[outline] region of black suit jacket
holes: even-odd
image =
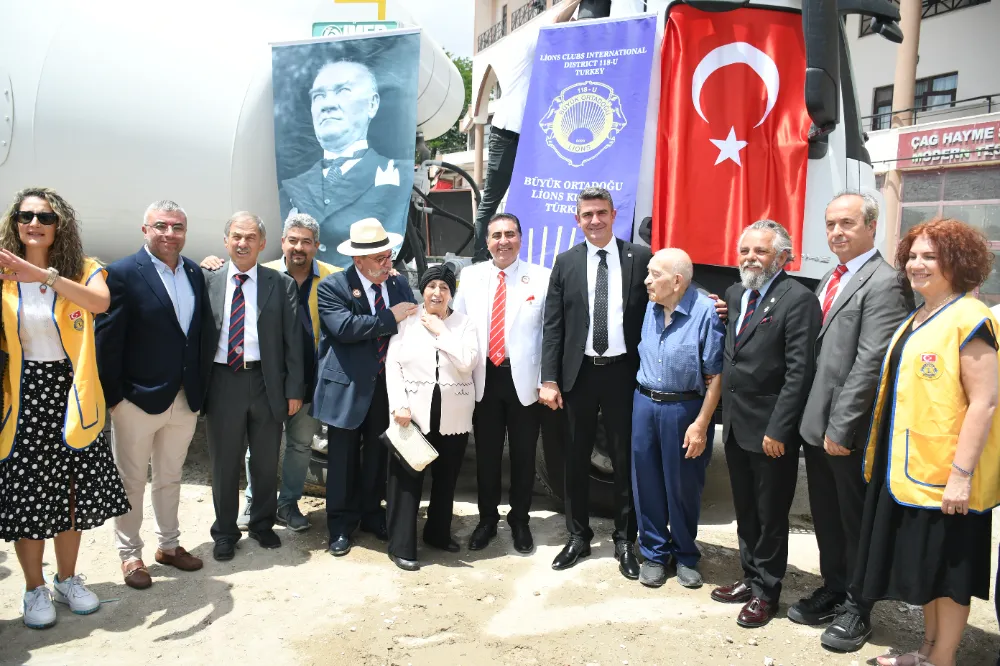
[[[320,322],[320,337],[316,387],[312,402],[312,416],[325,423],[344,429],[355,429],[361,425],[372,403],[379,369],[377,353],[381,338],[397,333],[397,322],[388,308],[377,315],[371,315],[371,293],[365,288],[354,266],[346,270],[332,274],[322,280],[317,287],[318,307]],[[397,276],[388,278],[386,285],[390,307],[401,302],[416,302],[413,292],[405,278]],[[388,429],[390,416],[386,410],[384,425],[374,424],[380,430]]]
[[[353,265],[351,258],[338,253],[336,249],[340,243],[348,239],[350,227],[353,223],[366,218],[377,218],[389,231],[401,231],[408,209],[413,173],[413,161],[391,160],[379,154],[372,149],[368,149],[363,157],[331,186],[324,181],[322,161],[318,161],[309,170],[282,182],[279,197],[282,220],[293,210],[311,215],[319,224],[324,245],[317,255],[317,259],[345,269]]]
[[[211,326],[207,292],[201,269],[192,260],[182,257],[183,266],[194,293],[194,309],[187,335],[181,328],[169,296],[146,249],[142,248],[137,253],[108,265],[107,283],[112,297],[109,309],[96,317],[95,335],[99,374],[107,405],[112,408],[126,398],[148,414],[161,414],[170,407],[182,386],[191,411],[201,411],[207,383],[204,355],[211,352]]]
[[[543,382],[556,382],[562,392],[572,390],[581,366],[590,326],[590,317],[587,272],[587,244],[583,242],[557,256],[551,275],[545,303],[541,376]],[[644,283],[651,254],[650,248],[616,239],[622,271],[623,325],[628,361],[638,368],[638,347],[648,296]]]
[[[303,354],[303,338],[298,312],[298,288],[296,282],[288,275],[258,264],[257,269],[257,329],[261,365],[268,402],[277,421],[284,422],[288,417],[288,400],[305,398]],[[214,369],[214,358],[220,340],[223,317],[230,305],[225,299],[229,261],[217,271],[204,271],[212,314],[212,351],[207,356],[207,365],[210,371],[230,372],[224,368]],[[214,405],[205,403],[205,412],[210,411]]]
[[[722,395],[724,442],[733,434],[739,446],[748,451],[761,453],[764,435],[790,446],[800,443],[799,425],[815,370],[815,346],[821,323],[821,307],[814,293],[782,271],[776,278],[755,309],[747,329],[736,343],[736,329],[741,311],[741,299],[745,289],[738,283],[730,287],[725,295],[729,313],[724,359]]]

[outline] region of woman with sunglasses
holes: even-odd
[[[22,619],[29,628],[49,628],[57,621],[52,595],[43,578],[42,565],[46,538],[54,541],[57,569],[53,584],[55,601],[67,604],[76,615],[97,612],[101,602],[84,584],[84,577],[75,570],[82,533],[128,511],[130,506],[103,432],[106,408],[97,370],[94,333],[94,315],[109,308],[110,296],[102,266],[84,255],[75,211],[59,194],[44,187],[19,191],[0,223],[0,315],[3,329],[2,348],[8,355],[3,372],[3,403],[0,424],[0,538],[13,542],[26,581]]]

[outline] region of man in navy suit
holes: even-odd
[[[384,368],[389,338],[397,332],[397,324],[418,310],[412,290],[404,278],[390,275],[392,248],[402,241],[401,235],[387,233],[377,219],[369,218],[350,225],[350,239],[338,245],[338,252],[352,258],[353,265],[322,280],[317,288],[320,335],[316,386],[312,406],[312,416],[328,425],[327,508],[330,553],[336,556],[346,555],[351,549],[351,534],[359,526],[384,541],[388,539],[384,512],[380,505],[385,493],[387,451],[380,438],[389,425],[389,410]]]
[[[111,416],[114,457],[133,509],[113,522],[125,583],[136,589],[146,589],[153,583],[142,559],[143,542],[140,535],[147,470],[152,462],[152,500],[158,543],[155,561],[187,571],[199,570],[203,563],[180,546],[178,512],[182,469],[205,394],[206,380],[203,361],[206,345],[210,345],[206,286],[200,268],[182,255],[188,222],[184,210],[173,201],[161,200],[148,206],[142,227],[146,244],[135,254],[109,265],[107,282],[111,293],[111,307],[95,320],[99,374]]]

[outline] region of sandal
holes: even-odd
[[[882,656],[877,657],[876,661],[879,666],[927,666],[926,657],[916,651],[892,657]]]

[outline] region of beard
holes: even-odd
[[[758,290],[779,272],[781,268],[777,262],[772,262],[769,266],[765,266],[759,262],[754,260],[745,263],[739,267],[739,271],[741,282],[744,288],[748,290]],[[761,269],[760,272],[753,272],[746,269],[750,267],[757,267]]]

